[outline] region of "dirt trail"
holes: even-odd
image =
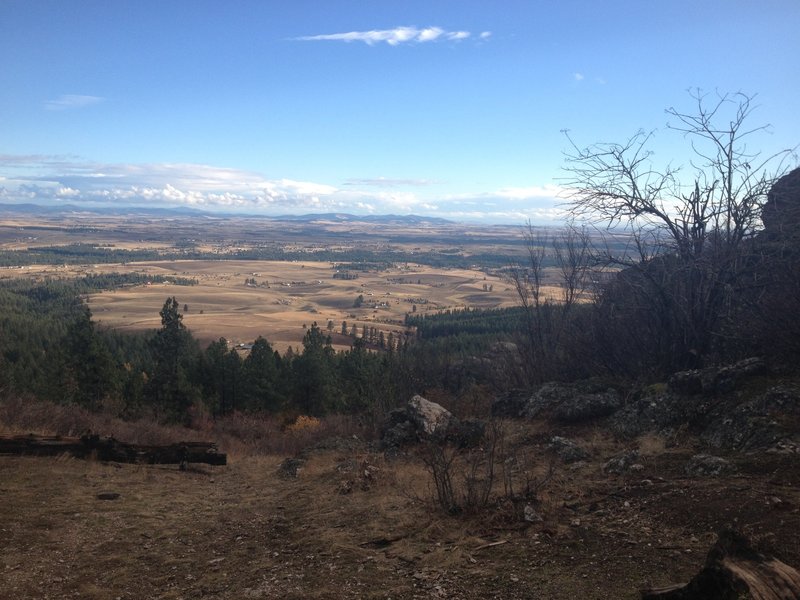
[[[424,498],[427,493],[424,473],[415,461],[386,464],[380,456],[326,450],[312,456],[297,479],[286,479],[277,474],[281,457],[233,457],[228,466],[189,468],[108,464],[70,459],[0,457],[0,598],[91,598],[95,599],[262,598],[637,598],[640,586],[686,581],[697,571],[719,528],[733,522],[790,565],[800,564],[798,473],[792,458],[772,457],[746,466],[734,478],[697,480],[681,477],[679,469],[687,454],[676,451],[645,462],[645,472],[630,476],[602,476],[594,464],[562,471],[536,507],[544,516],[543,523],[527,524],[507,518],[510,513],[503,505],[477,518],[440,516]],[[341,465],[359,464],[366,458],[378,467],[367,489],[355,485],[348,494],[340,493],[343,481],[355,476]],[[101,492],[119,492],[117,500],[98,500]]]

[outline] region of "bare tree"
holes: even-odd
[[[558,376],[557,367],[561,362],[563,346],[570,323],[570,318],[576,304],[582,300],[591,282],[590,269],[591,255],[589,237],[585,229],[580,229],[570,226],[552,237],[545,229],[536,229],[529,222],[524,232],[527,263],[512,266],[511,276],[524,313],[528,350],[528,372],[532,380],[538,382]],[[546,270],[551,269],[550,284],[560,290],[560,297],[549,297],[545,289]]]
[[[743,281],[742,270],[753,266],[744,253],[747,241],[759,228],[761,208],[772,183],[784,170],[792,149],[765,156],[746,145],[754,135],[768,130],[768,126],[749,127],[754,97],[740,93],[709,96],[697,91],[690,93],[696,107],[688,113],[670,107],[668,129],[683,135],[690,145],[692,160],[687,167],[655,166],[651,149],[652,133],[638,132],[625,143],[600,143],[582,149],[568,136],[572,149],[566,154],[566,186],[573,191],[569,199],[572,215],[609,231],[622,227],[633,243],[623,251],[607,249],[604,261],[634,270],[637,276],[627,277],[634,293],[640,293],[647,310],[660,312],[652,316],[661,323],[660,334],[668,337],[669,367],[691,366],[711,351],[732,296]]]

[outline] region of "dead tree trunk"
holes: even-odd
[[[674,585],[662,588],[643,590],[641,594],[642,600],[738,600],[744,593],[754,600],[800,600],[800,574],[797,570],[774,558],[759,553],[752,548],[746,538],[736,532],[728,530],[721,533],[717,542],[708,553],[704,567],[689,583]]]
[[[72,438],[57,436],[39,436],[31,434],[19,436],[0,437],[0,454],[44,456],[55,456],[66,454],[79,458],[96,458],[96,460],[131,463],[165,464],[200,463],[215,465],[226,465],[226,454],[218,452],[215,444],[211,442],[183,442],[167,445],[140,445],[121,442],[111,437],[102,438],[98,435],[88,434],[78,438]]]

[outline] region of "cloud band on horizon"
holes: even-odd
[[[355,214],[424,214],[454,219],[487,220],[495,222],[534,221],[553,221],[564,215],[557,202],[562,190],[557,186],[502,187],[498,189],[454,194],[434,192],[424,195],[409,190],[391,188],[433,183],[426,180],[378,178],[345,180],[340,187],[323,183],[282,179],[269,179],[257,173],[235,169],[196,164],[161,163],[153,164],[106,164],[80,161],[61,156],[26,156],[0,155],[0,203],[21,203],[134,206],[148,205],[165,207],[186,206],[210,211],[272,215],[300,212],[349,212]],[[359,189],[353,189],[349,182],[359,182]]]

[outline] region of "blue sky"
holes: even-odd
[[[655,130],[656,160],[681,164],[689,160],[684,139],[667,129],[664,108],[693,109],[687,89],[758,94],[752,125],[771,124],[771,133],[757,140],[766,153],[800,144],[800,3],[796,0],[479,1],[303,1],[1,0],[0,13],[0,203],[184,205],[207,210],[269,214],[324,212],[426,214],[461,220],[513,223],[559,220],[565,128],[580,145],[625,140],[639,129]]]

